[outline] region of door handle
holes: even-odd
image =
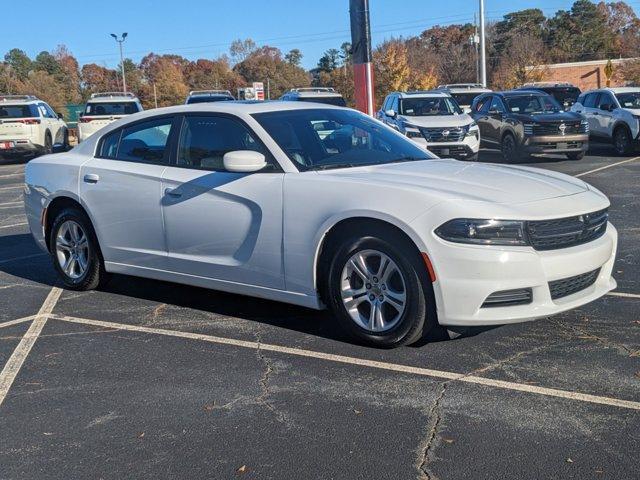
[[[165,195],[166,195],[173,198],[178,198],[182,197],[182,193],[176,191],[175,189],[174,189],[169,188],[165,189]]]
[[[99,175],[95,174],[86,174],[83,179],[85,183],[94,184],[96,184],[99,180]]]

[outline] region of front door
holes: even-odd
[[[162,204],[168,252],[169,269],[174,272],[223,281],[279,289],[284,289],[284,273],[282,259],[282,199],[283,177],[268,151],[249,128],[236,117],[200,113],[185,116],[182,120],[175,161],[164,172],[162,186]],[[269,165],[262,171],[250,174],[225,171],[223,159],[225,153],[237,150],[255,150],[265,154]]]
[[[166,269],[166,250],[161,205],[161,189],[162,175],[169,162],[168,141],[174,117],[168,116],[139,122],[106,135],[99,143],[97,156],[83,165],[80,174],[80,197],[92,217],[105,262],[155,269]]]

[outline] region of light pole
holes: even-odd
[[[474,13],[474,21],[475,29],[474,34],[469,37],[469,41],[475,51],[476,71],[476,83],[480,83],[480,75],[479,54],[479,50],[480,36],[478,35],[478,31],[476,15]]]
[[[479,5],[480,39],[480,56],[481,78],[481,82],[484,88],[487,86],[486,63],[485,31],[485,11],[484,0],[479,0]]]
[[[119,45],[120,56],[121,60],[121,69],[123,84],[123,92],[126,93],[127,91],[125,73],[123,55],[123,47],[122,45],[126,38],[128,34],[123,32],[121,39],[115,34],[110,34],[116,41]]]

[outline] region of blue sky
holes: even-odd
[[[188,58],[211,58],[227,52],[231,40],[250,37],[260,44],[265,43],[278,47],[285,52],[293,48],[300,48],[304,54],[303,67],[312,68],[324,51],[350,39],[349,27],[348,0],[260,0],[107,0],[61,1],[62,8],[51,8],[51,2],[42,0],[23,0],[12,3],[10,16],[4,19],[0,41],[0,53],[15,47],[23,49],[32,57],[42,50],[52,50],[57,44],[65,44],[82,64],[91,62],[113,67],[118,61],[117,46],[108,33],[129,32],[125,45],[125,55],[137,61],[148,52],[180,54]],[[370,0],[372,31],[374,44],[393,36],[408,36],[416,34],[432,25],[471,22],[478,7],[478,0]],[[510,11],[533,7],[541,8],[547,16],[561,9],[571,8],[572,0],[486,0],[487,20],[495,20]],[[639,11],[640,1],[629,0],[629,4]]]

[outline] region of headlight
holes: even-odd
[[[476,122],[472,120],[472,122],[464,127],[464,130],[467,137],[471,136],[475,136],[478,137],[479,135],[479,128]]]
[[[585,133],[589,133],[589,124],[588,120],[581,120],[581,132]]]
[[[410,138],[421,138],[423,137],[418,127],[405,123],[402,126],[404,130],[405,135]]]
[[[479,219],[454,219],[437,228],[434,232],[440,237],[451,242],[471,244],[490,245],[523,246],[529,245],[525,235],[525,226],[523,221],[507,220]]]

